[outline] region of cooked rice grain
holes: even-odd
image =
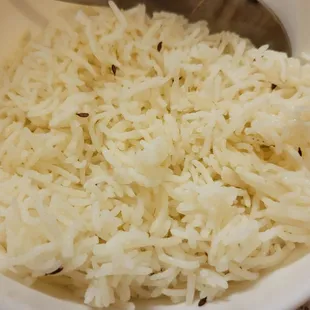
[[[279,265],[297,245],[310,243],[310,164],[309,140],[310,66],[264,47],[257,49],[233,33],[210,34],[205,22],[190,24],[183,17],[168,13],[155,13],[151,19],[142,5],[123,12],[112,2],[109,8],[91,8],[65,11],[40,37],[30,40],[14,59],[4,67],[0,86],[0,270],[16,273],[30,283],[40,280],[66,286],[83,295],[87,304],[98,307],[127,302],[135,297],[146,298],[169,296],[173,302],[193,303],[195,297],[210,302],[225,292],[233,281],[251,281],[257,279],[262,270]]]

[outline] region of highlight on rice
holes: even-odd
[[[143,5],[122,12],[112,1],[107,8],[66,9],[45,30],[39,37],[27,37],[12,59],[2,67],[0,94],[0,271],[5,274],[15,274],[30,286],[38,281],[65,287],[93,307],[107,307],[113,304],[125,305],[134,298],[168,297],[175,303],[183,302],[203,305],[219,297],[235,282],[256,280],[263,270],[277,266],[300,244],[310,245],[310,131],[310,66],[264,46],[258,49],[233,33],[210,34],[206,22],[189,23],[184,17],[163,12],[148,16]]]

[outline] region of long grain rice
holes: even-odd
[[[0,99],[0,272],[15,272],[30,285],[38,280],[71,288],[88,304],[95,307],[107,307],[112,304],[123,305],[135,297],[152,298],[167,296],[174,302],[192,303],[196,297],[210,301],[222,295],[234,281],[254,281],[263,270],[280,265],[298,244],[310,245],[310,131],[310,66],[264,47],[256,49],[247,41],[231,33],[210,34],[205,21],[191,24],[181,16],[164,12],[148,17],[142,4],[128,11],[121,11],[112,1],[109,8],[91,8],[65,11],[37,38],[28,38],[14,59],[1,69]]]

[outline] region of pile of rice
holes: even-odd
[[[144,5],[122,12],[111,2],[109,8],[88,8],[64,11],[38,38],[29,38],[2,71],[0,93],[0,272],[15,273],[30,286],[38,280],[69,288],[87,304],[97,307],[107,307],[112,304],[125,304],[133,298],[154,298],[167,295],[174,302],[192,303],[196,298],[211,301],[221,296],[234,281],[255,281],[263,270],[279,265],[299,244],[310,245],[310,108],[310,66],[264,47],[256,49],[247,41],[230,32],[210,35],[206,22],[191,24],[183,17],[168,13],[157,13],[148,18]]]

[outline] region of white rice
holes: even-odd
[[[235,34],[225,33],[210,35],[205,21],[190,25],[183,17],[166,13],[158,13],[149,18],[143,5],[123,12],[111,2],[109,8],[92,8],[64,12],[40,37],[29,40],[3,69],[0,87],[0,272],[13,272],[31,284],[39,280],[68,287],[84,297],[85,303],[95,307],[107,307],[112,304],[123,304],[136,297],[143,298],[170,297],[173,302],[193,303],[195,297],[213,299],[221,296],[234,281],[251,281],[257,279],[264,269],[279,265],[298,244],[310,245],[310,105],[310,66],[264,47],[257,49]],[[86,117],[80,117],[75,113],[84,113]]]

